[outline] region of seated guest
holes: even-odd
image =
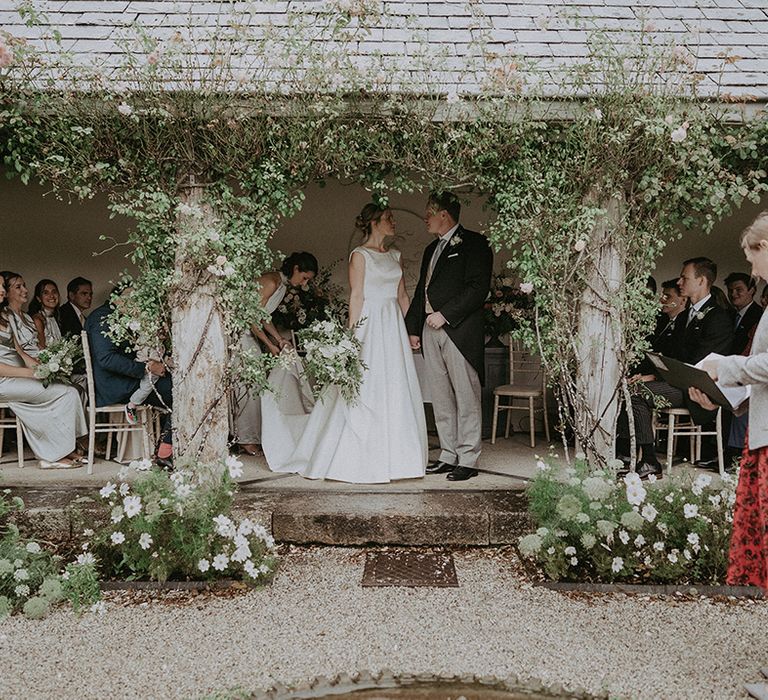
[[[677,279],[665,281],[662,285],[662,292],[659,298],[660,310],[654,331],[648,338],[653,352],[668,356],[675,352],[679,344],[681,329],[677,327],[676,320],[680,313],[685,310],[686,298],[681,296],[677,283]],[[630,380],[633,383],[639,381],[652,381],[656,379],[653,365],[648,358],[641,361]]]
[[[686,363],[695,364],[712,352],[728,354],[732,345],[733,327],[730,314],[716,304],[710,293],[717,271],[715,263],[706,258],[694,258],[685,261],[678,282],[679,292],[689,300],[687,311],[678,315],[675,322],[675,332],[679,333],[677,345],[669,355]],[[682,391],[662,381],[654,380],[643,383],[646,390],[636,393],[631,398],[631,409],[635,427],[636,441],[642,452],[641,462],[636,471],[643,479],[652,474],[661,477],[661,466],[656,457],[652,420],[655,395],[664,398],[671,407],[687,407],[697,425],[711,419],[712,414],[691,401]],[[617,450],[625,460],[629,451],[628,440],[629,432],[625,414],[620,428]]]
[[[69,282],[67,286],[68,301],[60,307],[60,328],[63,336],[79,335],[85,326],[85,313],[91,306],[93,293],[91,282],[83,277],[76,277]]]
[[[52,382],[47,388],[34,375],[34,370],[28,357],[20,352],[14,337],[6,308],[0,312],[0,401],[6,402],[20,421],[26,438],[33,452],[40,461],[40,468],[75,468],[80,466],[80,458],[76,450],[76,438],[87,433],[87,425],[77,391],[74,387]],[[5,301],[5,289],[4,278],[0,276],[0,303]]]
[[[171,378],[162,362],[151,359],[145,363],[136,360],[136,353],[116,345],[108,335],[107,318],[114,308],[109,301],[94,310],[87,319],[85,329],[88,336],[92,361],[95,388],[96,408],[113,404],[127,404],[140,385],[145,373],[149,372],[159,377],[154,384],[154,390],[147,397],[144,403],[158,407],[167,408],[172,407],[172,391]],[[157,454],[157,463],[163,466],[172,466],[170,419],[167,414],[164,418],[163,433]]]
[[[725,281],[728,292],[728,297],[736,313],[734,320],[734,339],[732,351],[734,355],[742,355],[749,340],[750,333],[757,325],[762,315],[763,308],[753,300],[756,290],[756,282],[751,276],[745,273],[736,272],[729,274]]]
[[[4,300],[0,306],[4,312],[5,318],[9,325],[22,355],[36,360],[40,350],[37,329],[33,319],[21,308],[28,302],[28,291],[23,277],[18,273],[5,270],[1,272],[6,292]]]
[[[719,287],[713,285],[710,291],[710,293],[716,304],[721,308],[726,310],[730,313],[733,313],[733,308],[725,292]]]
[[[36,326],[38,337],[38,344],[41,349],[46,347],[50,344],[61,339],[62,335],[58,324],[60,295],[56,283],[49,279],[41,279],[34,288],[33,298],[29,305],[28,311]]]

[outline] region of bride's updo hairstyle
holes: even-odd
[[[765,241],[768,242],[768,211],[763,211],[754,221],[742,234],[741,239],[741,243],[742,247],[748,247],[753,250],[757,250],[760,246],[761,242]]]
[[[296,266],[300,272],[311,272],[317,275],[319,267],[317,259],[311,253],[305,252],[294,252],[283,260],[281,270],[285,276],[290,278],[294,271]]]
[[[373,222],[378,222],[386,210],[374,203],[369,203],[364,206],[361,212],[357,217],[355,221],[355,227],[362,233],[364,237],[368,237],[371,233],[371,226]]]

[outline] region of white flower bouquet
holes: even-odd
[[[722,583],[725,578],[735,496],[736,478],[726,475],[717,483],[708,475],[643,481],[633,472],[617,482],[614,470],[594,471],[581,459],[573,467],[560,471],[541,462],[539,472],[528,489],[529,511],[537,529],[519,540],[519,553],[549,579],[577,581],[669,582],[699,584]]]
[[[363,319],[354,328],[345,328],[339,321],[330,318],[325,320],[317,321],[297,334],[305,354],[304,361],[304,370],[312,385],[316,397],[320,397],[328,387],[336,387],[344,400],[348,403],[354,403],[358,398],[364,372],[367,368],[360,358],[361,344],[355,333]]]
[[[41,350],[38,356],[39,363],[35,368],[35,377],[41,380],[45,388],[53,383],[70,383],[74,366],[83,358],[82,344],[79,337],[72,336],[53,342],[47,347]]]

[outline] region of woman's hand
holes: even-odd
[[[690,399],[698,404],[706,410],[717,410],[718,406],[712,402],[710,398],[702,391],[694,387],[689,387],[688,392]]]
[[[146,363],[146,367],[149,372],[154,375],[160,377],[165,375],[166,371],[164,364],[160,361],[154,360],[150,360]]]
[[[266,345],[268,352],[274,356],[276,356],[280,355],[280,348],[276,345],[274,343],[268,342]]]

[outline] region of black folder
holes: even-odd
[[[659,375],[670,385],[680,389],[687,395],[688,388],[692,386],[702,391],[715,403],[733,412],[733,406],[707,372],[675,359],[652,352],[646,352],[647,356],[656,369]]]

